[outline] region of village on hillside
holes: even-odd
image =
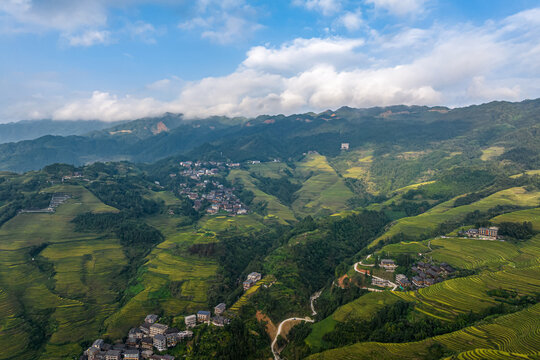
[[[229,324],[232,313],[227,312],[227,307],[225,303],[220,303],[214,307],[214,317],[211,312],[206,310],[200,310],[195,314],[185,315],[184,320],[185,331],[157,322],[161,319],[155,314],[148,314],[140,326],[130,329],[124,342],[118,342],[110,344],[101,339],[96,339],[78,360],[140,360],[144,359],[153,360],[175,360],[175,357],[169,354],[164,354],[167,350],[176,347],[179,343],[191,340],[194,334],[193,329],[199,325],[206,324],[221,327]],[[244,291],[248,290],[262,278],[261,273],[251,272],[243,283]]]

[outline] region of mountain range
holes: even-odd
[[[239,161],[251,159],[260,160],[297,158],[307,151],[316,151],[325,155],[335,155],[340,153],[340,143],[350,143],[351,149],[372,148],[377,151],[392,151],[406,148],[410,151],[459,147],[465,149],[485,147],[497,143],[509,150],[516,148],[514,152],[506,156],[525,154],[539,145],[536,133],[538,129],[540,100],[531,100],[518,103],[498,102],[453,109],[441,107],[397,106],[382,108],[356,109],[346,107],[317,114],[313,113],[242,118],[213,117],[195,120],[186,120],[182,115],[166,114],[161,117],[142,119],[106,127],[104,123],[88,122],[41,122],[1,125],[11,129],[10,135],[4,135],[3,139],[18,139],[47,131],[47,126],[55,128],[51,133],[36,139],[0,144],[0,170],[20,172],[39,169],[48,164],[58,162],[80,165],[100,161],[124,160],[149,163],[172,156],[184,155],[188,157],[199,154],[205,158]],[[33,133],[24,134],[29,124],[42,124],[41,128]],[[526,163],[535,163],[539,160],[534,155]],[[83,130],[93,129],[90,133]]]

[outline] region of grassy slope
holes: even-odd
[[[136,280],[128,290],[133,296],[121,308],[118,299],[127,279],[120,274],[127,263],[122,248],[116,239],[96,234],[75,232],[71,219],[78,214],[90,211],[98,212],[117,211],[105,205],[83,187],[77,186],[63,186],[47,189],[52,192],[70,192],[74,197],[58,208],[56,214],[21,214],[0,227],[0,275],[0,347],[6,351],[0,352],[0,360],[15,355],[22,359],[61,359],[80,354],[82,350],[78,344],[82,340],[93,340],[105,331],[104,335],[115,339],[125,336],[127,330],[140,322],[149,311],[162,311],[167,316],[176,317],[208,307],[207,296],[208,287],[217,269],[217,263],[213,259],[190,255],[186,250],[192,243],[218,242],[216,234],[227,229],[246,233],[263,228],[261,217],[256,215],[229,217],[220,216],[204,217],[196,226],[179,228],[180,217],[165,215],[157,215],[144,220],[160,230],[165,236],[165,240],[150,253]],[[38,314],[50,311],[50,322],[44,321],[55,330],[44,349],[30,350],[30,332],[37,324],[31,323]],[[40,270],[28,254],[30,247],[45,243],[50,243],[38,258],[54,266],[54,277]],[[181,297],[172,297],[167,286],[172,280],[181,282]],[[149,197],[162,199],[168,204],[174,204],[175,198],[169,192],[150,193]],[[23,319],[23,310],[31,313],[31,319]]]
[[[371,193],[376,193],[376,185],[371,181],[370,174],[370,167],[373,161],[373,152],[369,150],[353,150],[355,151],[344,152],[336,158],[332,159],[332,164],[336,171],[346,178],[351,178],[361,180],[366,186],[366,190]]]
[[[255,184],[255,180],[250,176],[248,171],[242,170],[232,170],[228,176],[227,179],[233,183],[239,182],[243,184],[247,190],[249,190],[253,192],[255,196],[254,202],[267,202],[268,217],[279,219],[281,223],[286,223],[288,221],[294,221],[295,217],[292,211],[286,206],[281,203],[276,197],[259,190]]]
[[[531,239],[518,244],[506,242],[451,238],[447,239],[439,238],[430,240],[433,250],[430,254],[434,260],[440,262],[444,261],[454,266],[469,269],[490,268],[490,270],[502,270],[497,272],[486,272],[475,276],[452,280],[416,292],[396,292],[370,293],[337,309],[330,317],[319,323],[314,324],[314,330],[305,341],[314,349],[321,348],[323,335],[332,330],[336,322],[352,318],[365,319],[370,317],[373,312],[400,299],[418,302],[417,311],[425,314],[444,319],[469,308],[479,310],[492,303],[492,299],[487,296],[486,291],[500,286],[523,291],[540,291],[535,277],[539,276],[540,252],[540,234]],[[386,245],[379,252],[391,254],[406,253],[412,254],[429,252],[427,241],[419,242],[402,243]],[[517,218],[522,219],[517,215],[523,215],[523,211],[505,214],[512,219]],[[538,219],[532,225],[538,226]],[[532,284],[534,288],[527,288]]]
[[[116,283],[107,280],[118,275],[125,263],[125,259],[117,240],[101,237],[97,234],[77,234],[70,220],[78,214],[89,211],[100,212],[116,210],[105,205],[81,186],[54,186],[46,191],[53,192],[69,192],[74,197],[58,208],[55,214],[20,214],[0,228],[0,277],[0,331],[0,346],[3,350],[0,359],[16,355],[22,359],[37,359],[40,349],[32,349],[31,332],[36,329],[38,323],[52,327],[53,333],[47,345],[47,349],[52,346],[56,348],[59,354],[63,354],[66,347],[71,347],[67,352],[77,353],[81,350],[78,345],[63,345],[77,342],[97,335],[102,321],[115,309]],[[34,262],[29,254],[30,248],[46,242],[50,244]],[[41,270],[38,263],[47,263],[54,266],[55,276]],[[45,354],[42,358],[55,358]]]
[[[165,236],[165,241],[161,243],[150,253],[144,266],[140,269],[136,284],[131,287],[134,295],[125,305],[106,321],[107,335],[114,338],[124,336],[127,330],[140,322],[144,315],[150,312],[163,310],[164,315],[176,318],[201,310],[208,310],[207,293],[211,279],[215,276],[218,264],[214,259],[190,255],[185,251],[190,245],[198,243],[209,243],[218,241],[216,234],[227,229],[248,233],[264,227],[259,221],[260,217],[254,215],[230,217],[220,216],[204,217],[197,226],[178,228],[179,218],[174,216],[167,216],[161,215],[147,219],[148,223],[160,230]],[[182,282],[179,297],[170,296],[169,286],[170,282]]]
[[[306,157],[306,159],[298,164],[296,170],[297,176],[307,178],[302,184],[302,188],[297,191],[298,198],[293,204],[293,208],[295,212],[302,215],[313,214],[323,209],[327,209],[329,212],[334,213],[346,208],[346,201],[354,195],[345,184],[343,180],[329,164],[326,157],[320,155],[312,154]]]
[[[538,333],[540,326],[540,303],[519,312],[486,321],[480,325],[468,327],[458,331],[418,342],[395,344],[371,343],[360,343],[345,347],[328,351],[310,356],[308,359],[375,359],[379,360],[390,359],[421,359],[428,355],[428,349],[431,344],[437,343],[454,352],[460,352],[478,349],[491,349],[528,354],[537,354],[540,350],[540,337]]]
[[[517,187],[500,191],[479,201],[468,205],[457,207],[453,207],[454,199],[448,201],[438,205],[424,213],[414,217],[408,217],[397,220],[384,234],[375,240],[372,244],[373,245],[384,239],[400,233],[410,236],[420,236],[436,229],[438,225],[446,221],[459,219],[468,213],[476,210],[485,211],[497,205],[537,206],[540,199],[540,192],[529,192],[521,187]]]
[[[525,221],[533,223],[533,229],[540,232],[540,208],[536,208],[534,209],[530,209],[504,214],[496,217],[491,220],[495,223],[508,222],[523,222]]]

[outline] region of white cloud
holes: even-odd
[[[422,13],[425,5],[428,0],[366,0],[366,3],[374,6],[376,10],[381,9],[386,11],[394,15],[400,16],[411,15],[409,14],[416,15]]]
[[[130,96],[126,96],[121,98],[106,92],[94,91],[89,99],[82,99],[73,101],[66,105],[61,107],[53,112],[52,118],[59,120],[93,120],[97,119],[107,121],[134,119],[143,117],[160,115],[168,109],[174,109],[169,105],[165,104],[152,98],[135,98]]]
[[[318,64],[332,64],[338,67],[341,65],[357,64],[363,57],[354,51],[365,43],[363,39],[348,39],[336,37],[327,39],[317,38],[306,39],[300,38],[288,43],[282,44],[280,48],[272,48],[261,46],[254,47],[248,51],[247,58],[243,61],[242,65],[248,68],[257,69],[272,72],[296,72],[308,69]]]
[[[298,6],[302,6],[309,10],[316,11],[321,13],[326,16],[332,15],[337,13],[341,11],[342,7],[342,0],[293,0],[293,4]]]
[[[148,85],[144,96],[116,95],[105,92],[95,92],[86,98],[73,100],[52,113],[55,118],[120,120],[159,114],[166,111],[181,112],[190,117],[201,117],[211,115],[251,116],[260,114],[291,113],[323,110],[347,105],[353,107],[382,106],[395,104],[444,105],[454,106],[493,100],[515,100],[540,97],[540,46],[537,40],[540,36],[540,22],[532,10],[496,22],[492,21],[480,26],[459,24],[451,28],[435,26],[424,29],[401,29],[389,35],[371,34],[364,39],[334,37],[305,39],[299,38],[276,47],[260,46],[251,48],[243,61],[234,72],[224,76],[212,77],[185,83],[170,77]],[[169,97],[166,101],[155,98],[165,91]],[[28,113],[37,110],[42,115],[46,110],[27,107]]]
[[[251,34],[263,27],[256,23],[247,20],[241,17],[226,15],[224,16],[222,25],[218,26],[217,29],[211,29],[203,31],[201,35],[202,38],[206,38],[221,44],[228,44],[246,36],[246,35]]]
[[[338,22],[342,25],[349,31],[355,31],[361,28],[362,24],[363,26],[362,14],[360,10],[358,10],[354,12],[348,12],[350,11],[345,12],[342,16],[339,17]]]
[[[80,46],[87,47],[92,46],[98,44],[108,44],[112,41],[110,32],[108,31],[89,30],[79,35],[63,35],[68,39],[69,45],[74,46]]]
[[[124,0],[113,2],[102,0],[56,0],[52,1],[34,0],[0,0],[0,33],[34,33],[41,34],[45,31],[57,31],[62,39],[67,39],[70,46],[91,46],[97,44],[106,44],[111,43],[112,34],[119,35],[127,35],[148,43],[154,43],[156,36],[163,33],[164,29],[155,29],[153,25],[140,21],[133,23],[128,23],[122,28],[113,30],[108,28],[109,14],[113,7],[123,7],[140,0]]]
[[[102,26],[106,24],[107,18],[107,14],[105,5],[103,1],[95,0],[79,0],[75,1],[69,0],[43,1],[31,0],[2,0],[0,3],[0,12],[8,15],[13,23],[12,26],[17,27],[22,31],[40,32],[44,29],[51,29],[63,31],[74,31],[81,28],[87,27]]]
[[[472,80],[470,85],[467,90],[467,96],[474,98],[481,99],[487,101],[497,99],[518,100],[521,94],[521,90],[519,85],[515,85],[511,88],[503,85],[501,86],[495,83],[487,84],[483,76],[475,76]]]
[[[178,24],[178,28],[187,31],[196,31],[200,32],[201,37],[220,44],[229,44],[250,37],[253,33],[262,28],[262,25],[258,24],[256,20],[257,16],[257,11],[244,0],[197,0],[195,4],[196,12],[197,16]]]
[[[156,29],[152,24],[141,21],[137,21],[137,22],[126,25],[125,30],[132,38],[137,39],[149,44],[153,44],[156,43],[156,36],[161,35],[166,31],[163,29]]]

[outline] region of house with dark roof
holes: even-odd
[[[165,351],[167,348],[167,341],[166,337],[162,334],[158,334],[153,337],[153,346],[159,350],[157,351]]]
[[[214,310],[214,314],[217,315],[221,315],[226,309],[226,305],[225,303],[221,303],[216,306],[215,306]]]
[[[108,350],[105,354],[105,360],[121,360],[121,353],[123,353],[119,350]]]
[[[212,314],[208,311],[198,311],[197,316],[197,321],[201,323],[202,322],[208,322],[210,319],[210,315]]]
[[[145,318],[145,323],[153,324],[157,322],[159,318],[159,316],[155,314],[148,314]]]

